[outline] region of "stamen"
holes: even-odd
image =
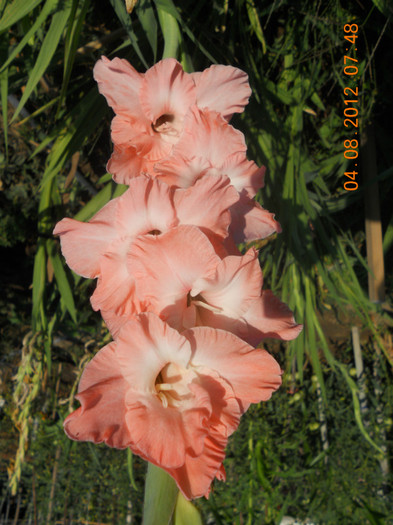
[[[170,405],[168,405],[168,401],[164,393],[160,392],[159,394],[158,392],[158,396],[161,401],[164,408],[166,408]]]
[[[215,307],[209,304],[202,301],[196,300],[192,300],[192,303],[197,306],[200,306],[213,312],[214,313],[220,314],[223,310],[223,309],[219,307]]]

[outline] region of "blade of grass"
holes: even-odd
[[[178,23],[175,17],[165,9],[162,9],[160,5],[156,5],[159,22],[164,39],[164,48],[162,58],[178,58],[178,52],[181,39],[181,35]]]
[[[55,279],[62,299],[66,308],[75,324],[77,323],[77,317],[73,294],[67,276],[57,249],[56,243],[53,239],[49,239],[46,243],[47,252],[53,267]]]
[[[143,29],[146,35],[148,41],[153,53],[153,62],[155,63],[157,59],[157,36],[158,30],[157,23],[152,4],[151,0],[142,0],[137,3],[136,13]]]
[[[58,114],[62,104],[65,99],[75,58],[81,32],[83,28],[83,24],[90,4],[90,0],[84,0],[80,8],[76,23],[74,22],[76,9],[79,5],[79,0],[73,0],[72,13],[69,20],[65,43],[64,62],[64,71],[58,109]]]
[[[6,30],[21,19],[28,14],[33,11],[34,8],[40,4],[43,0],[29,0],[27,3],[26,0],[15,0],[10,4],[8,4],[6,8],[0,21],[0,33]]]
[[[0,74],[0,96],[2,111],[3,121],[4,139],[5,155],[7,163],[8,161],[8,68],[3,70]],[[0,46],[0,59],[3,59],[6,51],[7,42],[2,38]]]
[[[63,5],[62,9],[56,12],[53,17],[48,31],[46,34],[36,61],[32,71],[30,72],[28,81],[18,106],[12,118],[11,122],[15,120],[24,106],[29,97],[48,67],[56,50],[64,29],[67,22],[71,7],[69,0],[66,0]]]
[[[131,43],[136,53],[144,66],[147,68],[149,67],[145,58],[138,44],[138,40],[136,35],[133,29],[130,17],[126,10],[124,0],[109,0],[112,6],[121,23],[127,32]]]
[[[3,64],[0,69],[0,73],[9,65],[22,50],[39,28],[43,27],[46,19],[54,10],[57,4],[58,4],[58,0],[47,0],[47,1],[37,17],[34,22],[30,29],[26,33],[22,39],[15,47],[12,51],[8,58]]]

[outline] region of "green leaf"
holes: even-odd
[[[42,0],[16,0],[7,6],[3,15],[0,21],[0,32],[7,30],[11,26],[20,20],[29,13],[33,11],[34,8],[42,2]]]
[[[178,493],[178,489],[175,482],[172,477],[160,468],[148,462],[147,477],[146,475],[145,492],[143,514],[143,525],[169,525],[171,519],[173,514]]]
[[[58,133],[58,137],[53,146],[48,161],[48,165],[44,173],[41,184],[44,185],[54,177],[75,152],[80,150],[85,140],[97,127],[107,110],[106,106],[103,104],[100,96],[95,87],[76,105],[65,121],[65,127]]]
[[[388,18],[393,16],[393,8],[391,4],[390,0],[372,0],[374,4],[381,13]]]
[[[35,63],[33,69],[30,73],[28,81],[19,104],[14,114],[11,122],[14,121],[20,112],[49,65],[56,50],[66,24],[70,10],[70,1],[64,3],[62,9],[54,14],[51,24],[42,44],[39,54]]]
[[[1,103],[3,118],[4,142],[6,157],[8,160],[8,68],[3,70],[0,74],[0,95]],[[6,43],[2,41],[0,48],[0,60],[4,59]]]
[[[90,2],[90,0],[84,0],[80,9],[76,22],[74,22],[76,9],[79,4],[79,0],[73,0],[72,13],[69,20],[69,25],[67,30],[64,61],[64,73],[59,102],[59,110],[66,96],[67,88],[69,83],[77,49],[80,35]]]
[[[145,67],[148,68],[148,64],[143,55],[138,44],[138,40],[136,35],[133,29],[130,17],[126,10],[124,0],[110,0],[110,2],[115,11],[115,12],[124,28],[125,28],[129,37],[131,44],[133,47],[139,58]]]
[[[111,199],[112,195],[112,183],[111,181],[87,203],[73,218],[80,221],[87,221],[107,203]]]
[[[47,251],[49,255],[49,258],[52,264],[56,281],[60,294],[65,306],[75,324],[77,322],[77,318],[75,305],[72,291],[67,276],[57,249],[55,241],[52,239],[47,240]]]
[[[202,525],[202,521],[200,513],[196,507],[190,501],[186,500],[182,493],[180,491],[178,494],[173,521],[173,525]]]
[[[248,16],[253,30],[256,36],[262,45],[262,53],[265,54],[266,52],[266,42],[264,36],[263,31],[258,15],[255,5],[253,0],[247,0],[246,5]]]
[[[46,19],[51,13],[55,8],[58,3],[58,0],[47,0],[47,1],[37,17],[29,30],[24,36],[20,42],[15,47],[11,53],[8,58],[2,66],[0,72],[4,70],[14,59],[22,50],[39,28],[43,26]]]
[[[383,238],[383,250],[384,254],[388,254],[387,253],[392,246],[393,244],[393,213],[392,215]]]
[[[139,0],[135,10],[142,27],[145,33],[151,48],[153,52],[153,61],[156,62],[157,56],[157,31],[158,31],[156,18],[152,6],[151,0]]]
[[[134,490],[138,490],[138,488],[136,484],[133,472],[133,454],[130,448],[127,448],[127,470],[131,485],[134,489]]]
[[[46,283],[46,258],[45,243],[41,238],[38,242],[37,250],[34,261],[34,265],[32,287],[32,299],[33,303],[32,316],[32,321],[33,329],[38,330],[41,326],[41,305]]]
[[[179,47],[181,40],[181,35],[178,23],[175,17],[166,10],[162,9],[158,4],[157,6],[157,10],[159,21],[163,35],[164,39],[164,49],[163,53],[162,58],[177,58],[178,54]]]

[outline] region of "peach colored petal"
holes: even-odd
[[[154,163],[143,158],[137,155],[136,149],[132,146],[121,146],[115,145],[112,155],[107,164],[107,171],[112,174],[114,181],[120,184],[125,184],[129,185],[131,180],[139,176],[144,172],[152,173]]]
[[[203,454],[195,458],[187,457],[184,465],[177,469],[166,469],[170,475],[174,478],[182,494],[189,500],[204,496],[209,497],[211,483],[220,471],[225,455],[225,448],[228,440],[218,433],[212,433],[205,440],[205,446]]]
[[[142,234],[146,234],[152,231],[156,232],[160,232],[169,230],[177,225],[178,221],[173,203],[172,191],[168,185],[158,180],[153,180],[148,177],[138,177],[130,181],[129,189],[117,200],[116,215],[116,225],[120,235],[136,236]]]
[[[162,368],[169,362],[173,362],[184,368],[188,366],[191,355],[190,343],[180,334],[165,323],[157,316],[151,313],[143,313],[126,324],[120,332],[117,341],[116,355],[125,376],[135,391],[148,393],[152,384]]]
[[[145,131],[145,125],[141,125],[139,121],[127,115],[117,115],[112,119],[111,128],[111,138],[115,145],[132,146],[137,136]]]
[[[122,375],[120,367],[115,354],[115,343],[111,343],[98,352],[83,372],[76,397],[82,405],[64,420],[64,430],[70,438],[76,440],[91,441],[95,443],[105,442],[109,446],[119,448],[125,448],[131,445],[131,436],[125,421],[126,409],[125,396],[128,386]]]
[[[141,236],[133,244],[128,256],[128,260],[132,267],[137,283],[137,295],[150,303],[149,309],[159,315],[171,325],[177,328],[181,328],[181,318],[187,302],[187,295],[196,280],[201,277],[208,277],[213,274],[216,266],[220,260],[206,236],[198,228],[191,226],[180,226],[159,236]]]
[[[191,343],[192,353],[191,362],[196,366],[200,365],[215,370],[219,370],[219,374],[229,382],[240,405],[247,408],[250,403],[255,403],[269,399],[274,391],[281,385],[281,369],[277,362],[269,353],[262,349],[255,349],[241,339],[230,332],[206,327],[195,327],[182,333]]]
[[[206,391],[198,387],[199,392],[192,401],[193,406],[186,410],[181,410],[175,407],[164,407],[160,400],[150,394],[143,395],[138,392],[130,391],[127,400],[127,409],[126,420],[128,427],[132,429],[133,444],[137,447],[139,454],[163,468],[177,468],[184,464],[187,456],[195,457],[202,453],[205,440],[208,434],[208,423],[211,410],[210,398]],[[198,386],[194,385],[194,393]],[[171,437],[165,440],[165,436]]]
[[[103,56],[96,64],[94,68],[94,77],[98,84],[99,90],[106,98],[108,103],[117,114],[131,115],[140,120],[147,120],[140,106],[138,94],[143,81],[144,75],[139,73],[125,60],[116,57],[112,61]]]
[[[100,260],[100,274],[95,291],[91,297],[91,304],[94,310],[112,310],[121,315],[134,315],[140,311],[140,302],[135,294],[135,280],[132,274],[128,273],[127,262],[127,256],[129,243],[120,238],[112,244]]]
[[[225,174],[230,178],[231,182],[240,194],[246,193],[248,197],[254,197],[259,190],[264,184],[265,167],[260,168],[252,161],[248,161],[244,152],[237,152],[227,157],[220,168],[220,172]]]
[[[99,274],[99,261],[107,247],[116,236],[115,220],[116,206],[115,199],[103,207],[89,222],[85,223],[73,219],[67,218],[60,221],[56,226],[53,232],[54,235],[60,235],[60,239],[62,251],[69,267],[78,274],[84,277],[91,278],[96,278]]]
[[[114,339],[116,340],[121,328],[130,320],[134,319],[135,315],[133,314],[125,314],[127,313],[120,314],[112,310],[101,309],[100,312],[103,319],[109,331]],[[138,314],[146,311],[146,307],[142,301],[139,308]]]
[[[281,302],[270,290],[263,290],[261,298],[254,301],[251,305],[249,310],[242,316],[243,326],[239,327],[239,336],[245,338],[250,344],[257,345],[263,338],[276,338],[286,340],[291,340],[297,337],[303,326],[296,323],[292,312],[285,303]]]
[[[247,74],[239,69],[230,66],[218,65],[213,65],[199,74],[194,74],[193,79],[196,85],[196,95],[198,107],[202,108],[206,107],[222,114],[225,119],[229,120],[234,113],[241,113],[248,102],[251,92]]]
[[[274,233],[281,233],[281,225],[274,219],[274,215],[263,208],[255,201],[242,194],[240,200],[230,208],[232,219],[230,227],[230,232],[233,238],[236,243],[243,243],[266,238]]]
[[[231,186],[228,178],[224,176],[208,176],[198,179],[192,188],[184,189],[177,189],[174,193],[174,204],[177,216],[181,224],[186,224],[198,226],[207,235],[210,231],[222,237],[228,236],[228,228],[231,220],[231,216],[228,210],[231,205],[238,201],[239,196],[235,189]]]
[[[231,126],[217,113],[209,111],[201,111],[194,106],[186,115],[184,122],[184,130],[179,142],[174,146],[170,156],[156,163],[154,168],[156,175],[170,184],[180,187],[186,188],[194,184],[196,180],[206,175],[227,175],[239,193],[244,191],[252,198],[263,185],[265,168],[260,168],[253,162],[246,159],[246,148],[243,135]]]
[[[173,149],[173,157],[179,153],[187,158],[200,157],[208,160],[212,167],[219,169],[225,162],[228,157],[234,153],[246,151],[246,147],[244,135],[226,122],[219,113],[212,111],[201,111],[194,105],[187,113],[184,119],[184,129],[180,140]]]
[[[182,119],[187,110],[195,101],[195,88],[191,77],[183,71],[182,67],[175,59],[167,58],[157,63],[145,73],[143,82],[141,86],[139,94],[141,106],[145,114],[153,124],[163,115],[175,115]]]
[[[228,256],[217,264],[214,277],[208,278],[201,278],[195,282],[190,293],[193,299],[197,296],[210,305],[217,308],[217,312],[201,307],[199,313],[203,324],[232,330],[228,323],[235,323],[240,315],[248,310],[252,301],[260,296],[263,279],[257,253],[252,247],[244,256]]]
[[[217,175],[217,170],[213,170],[208,160],[201,157],[196,157],[188,158],[184,156],[180,150],[176,154],[155,164],[154,169],[154,175],[158,177],[169,185],[180,188],[187,188],[193,186],[197,180],[207,174]]]
[[[228,437],[238,427],[241,413],[239,404],[229,383],[214,370],[210,370],[202,365],[197,367],[200,379],[200,383],[209,394],[211,399],[213,411],[210,420],[209,433],[204,442],[204,448],[200,455],[196,457],[190,455],[186,456],[184,465],[177,469],[165,469],[172,475],[181,491],[187,499],[191,499],[203,496],[207,497],[210,491],[210,486],[215,477],[222,479],[223,468],[222,463],[225,457],[225,449]]]

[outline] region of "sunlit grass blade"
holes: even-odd
[[[175,5],[172,0],[154,0],[157,10],[160,9],[164,11],[173,17],[178,23],[181,28],[183,33],[187,35],[195,46],[209,59],[211,63],[215,64],[218,62],[214,57],[194,34],[187,25],[181,17]]]
[[[173,521],[173,525],[203,525],[200,513],[193,503],[185,499],[185,498],[179,491],[176,503]]]
[[[57,11],[53,16],[49,29],[42,43],[42,45],[36,61],[32,71],[30,72],[28,81],[18,106],[13,116],[12,121],[15,120],[36,86],[48,67],[60,41],[67,21],[70,10],[70,0],[67,0],[63,5],[61,10]]]
[[[77,323],[77,315],[72,291],[67,276],[57,249],[55,241],[51,239],[49,239],[46,244],[48,255],[53,267],[55,279],[62,299],[66,308],[74,322]]]
[[[34,262],[33,278],[32,285],[33,290],[32,297],[33,304],[32,313],[32,325],[34,330],[39,330],[42,324],[42,320],[41,315],[42,311],[41,307],[46,281],[46,257],[45,242],[41,239],[38,244]]]
[[[148,40],[148,41],[153,53],[153,61],[156,62],[157,56],[157,38],[158,28],[156,19],[151,0],[142,0],[137,3],[135,11]]]
[[[111,199],[112,195],[112,182],[110,182],[105,185],[105,187],[98,192],[74,217],[76,220],[83,221],[87,221],[96,213]]]
[[[52,179],[59,171],[63,167],[65,162],[77,151],[81,148],[85,140],[95,129],[107,110],[96,89],[93,89],[85,96],[68,116],[65,120],[66,126],[60,133],[58,131],[58,137],[53,146],[48,161],[48,165],[43,176],[42,182],[42,186]]]
[[[139,46],[137,37],[132,26],[130,15],[126,12],[125,4],[123,0],[109,0],[114,9],[118,18],[125,29],[129,37],[131,44],[142,63],[147,69],[149,67],[147,62]]]
[[[65,43],[64,64],[64,71],[59,103],[59,110],[66,96],[67,88],[69,83],[74,62],[79,41],[80,36],[87,11],[90,4],[90,0],[84,0],[77,14],[77,18],[75,22],[75,15],[79,6],[79,0],[73,0],[72,11],[69,19]]]
[[[0,72],[4,70],[21,52],[25,46],[30,40],[33,35],[44,25],[46,19],[54,10],[58,3],[58,0],[47,0],[41,11],[40,11],[38,15],[30,29],[26,32],[24,36],[19,43],[15,46],[5,62],[3,64],[0,69]]]
[[[29,0],[28,2],[25,0],[14,0],[13,2],[8,4],[6,8],[0,21],[0,32],[3,32],[16,23],[29,13],[33,11],[34,8],[40,4],[43,0]]]
[[[0,96],[2,111],[2,120],[4,136],[4,142],[6,158],[8,161],[8,69],[4,69],[0,74]],[[1,38],[0,45],[0,60],[4,59],[6,44],[5,39]]]
[[[173,478],[162,469],[149,462],[145,484],[145,492],[143,512],[143,525],[169,525],[171,519],[173,514],[178,493],[178,489]]]
[[[246,5],[248,16],[253,30],[256,36],[260,42],[262,46],[262,51],[264,55],[266,52],[266,43],[263,32],[262,26],[259,18],[258,13],[253,0],[247,0]]]
[[[162,33],[164,38],[164,48],[162,58],[177,58],[179,46],[181,39],[181,35],[177,20],[174,16],[167,11],[163,9],[157,4],[157,11]]]

